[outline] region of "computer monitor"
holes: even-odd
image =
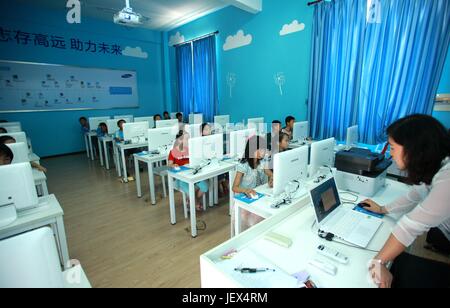
[[[0,241],[0,288],[64,288],[64,278],[59,260],[55,239],[52,230],[48,227],[44,227]]]
[[[347,130],[346,145],[349,146],[353,146],[357,145],[359,137],[359,128],[356,124],[356,126],[349,127]]]
[[[9,136],[13,138],[18,142],[28,143],[27,137],[25,133],[23,132],[11,133],[7,132],[9,133],[1,134],[0,133],[0,137],[5,136]]]
[[[239,159],[243,157],[248,139],[253,136],[257,134],[255,129],[245,129],[247,130],[242,130],[234,131],[230,133],[230,157],[238,158]]]
[[[4,128],[6,129],[8,133],[15,133],[22,132],[21,122],[7,122],[5,123],[0,123],[0,127]]]
[[[311,155],[310,172],[310,176],[314,176],[318,172],[320,168],[324,166],[333,167],[334,148],[335,144],[335,138],[331,138],[322,141],[316,142],[311,144]]]
[[[224,134],[225,132],[225,127],[218,123],[208,123],[208,124],[211,128],[211,133],[214,134]]]
[[[108,131],[108,135],[115,135],[115,133],[119,130],[118,123],[119,120],[115,119],[111,119],[105,122],[107,126]]]
[[[93,118],[89,118],[89,126],[91,131],[96,131],[99,125],[99,124],[103,123],[107,123],[107,121],[111,118],[109,117],[91,117]]]
[[[164,128],[148,129],[148,141],[149,145],[148,148],[149,152],[157,151],[161,153],[165,153],[172,149],[175,140],[178,133],[178,130],[173,127]]]
[[[214,135],[196,138],[189,138],[189,162],[190,166],[196,167],[201,165],[207,160],[218,158],[220,161],[223,157],[223,134]]]
[[[298,122],[294,123],[293,134],[293,140],[296,141],[304,141],[307,137],[308,139],[309,131],[309,122],[307,121],[303,121],[305,122]]]
[[[139,122],[135,123],[125,123],[123,126],[124,140],[126,141],[130,141],[135,144],[148,142],[147,141],[149,127],[149,123],[147,122]]]
[[[31,166],[29,162],[27,163],[22,163],[0,166],[0,206],[10,203],[14,203],[16,210],[19,211],[38,206],[39,202],[35,185]]]
[[[203,122],[203,114],[190,114],[189,117],[189,124],[202,124]]]
[[[155,122],[153,116],[151,117],[138,117],[134,118],[134,123],[139,122],[148,122],[149,126],[149,128],[155,128]]]
[[[161,121],[156,121],[156,128],[166,128],[177,127],[178,130],[179,123],[178,120],[159,120]]]
[[[220,125],[222,128],[222,130],[225,130],[228,123],[230,123],[230,116],[228,115],[223,115],[219,116],[215,116],[214,119],[214,123]]]
[[[12,164],[23,163],[28,163],[30,162],[29,157],[29,152],[27,143],[19,142],[18,143],[6,144],[11,150],[13,153],[14,157],[12,163]]]
[[[195,138],[202,137],[202,133],[201,130],[202,124],[186,124],[184,128],[187,133],[189,134],[190,138]]]
[[[225,133],[229,134],[230,133],[233,131],[235,131],[235,124],[233,123],[227,123],[225,127]]]
[[[134,116],[132,115],[118,115],[113,117],[115,118],[113,119],[119,120],[123,119],[124,120],[128,123],[130,123],[134,122]]]
[[[248,129],[256,129],[257,133],[260,134],[265,134],[266,130],[267,132],[266,125],[264,122],[264,118],[251,118],[249,119],[248,120]]]
[[[291,182],[295,180],[307,180],[308,162],[308,157],[309,151],[308,147],[302,147],[295,149],[280,153],[274,155],[273,183],[273,193],[275,196],[279,195],[285,191],[285,187]]]
[[[14,122],[8,122],[0,123],[1,126],[2,124],[2,127],[9,126],[16,126],[20,128],[22,128],[21,123],[22,122],[16,121]]]

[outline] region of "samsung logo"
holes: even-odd
[[[328,149],[330,148],[324,148],[321,150],[326,151],[330,150]]]
[[[291,163],[293,163],[297,161],[299,161],[299,159],[297,158],[291,161]]]
[[[125,74],[121,76],[123,77],[121,78],[127,79],[133,77],[133,75],[131,74]]]

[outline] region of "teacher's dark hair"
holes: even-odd
[[[392,124],[387,130],[387,134],[398,144],[404,147],[404,158],[409,182],[416,185],[423,183],[430,185],[435,175],[441,169],[443,160],[450,155],[450,136],[447,130],[439,121],[432,117],[427,115],[416,114],[401,119]]]

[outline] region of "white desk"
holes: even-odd
[[[40,171],[36,169],[32,168],[32,172],[34,181],[39,195],[42,196],[46,196],[49,194],[48,189],[47,182],[47,178],[44,172]]]
[[[154,169],[153,164],[160,162],[167,161],[168,154],[158,154],[154,155],[150,154],[144,155],[134,154],[135,176],[136,178],[137,194],[140,199],[142,196],[141,180],[139,166],[139,162],[143,162],[147,164],[148,170],[149,181],[151,201],[152,205],[156,205],[155,187],[154,174]]]
[[[108,171],[110,169],[109,158],[108,142],[114,143],[114,138],[111,136],[106,136],[104,137],[99,137],[98,140],[98,144],[100,160],[101,166],[105,166]]]
[[[193,176],[192,170],[189,170],[177,173],[168,172],[169,193],[170,205],[170,220],[172,225],[176,225],[176,214],[174,196],[174,180],[179,180],[189,184],[190,213],[191,225],[191,234],[193,238],[197,238],[196,214],[195,184],[210,179],[215,178],[220,175],[227,173],[229,173],[230,182],[234,177],[236,164],[232,162],[222,161],[206,167],[197,174]],[[210,206],[212,206],[213,198],[212,199],[213,186],[210,182],[209,196],[210,196],[209,200]],[[234,196],[230,188],[230,205],[232,204]],[[230,208],[230,214],[231,212],[231,206]]]
[[[95,158],[95,152],[93,146],[92,138],[97,136],[97,134],[95,131],[91,131],[84,134],[85,138],[86,147],[87,153],[88,158],[89,158],[92,160],[96,159]]]
[[[117,164],[119,176],[123,175],[123,179],[124,183],[128,183],[128,174],[126,164],[125,151],[127,150],[141,148],[148,148],[148,143],[134,144],[126,144],[123,142],[119,142],[121,143],[115,143],[117,151],[116,155],[117,154],[121,154],[118,157],[120,156],[121,161],[123,170],[121,171],[120,161],[117,162]]]
[[[39,198],[39,207],[26,210],[18,213],[18,217],[12,224],[0,228],[0,240],[14,236],[35,229],[46,226],[51,226],[56,239],[56,243],[58,248],[61,263],[65,269],[66,268],[69,260],[69,256],[63,218],[64,213],[58,201],[54,195],[50,195]]]
[[[274,215],[280,214],[281,212],[285,211],[305,198],[309,198],[308,191],[303,187],[298,193],[298,194],[291,204],[286,205],[282,205],[277,209],[271,207],[271,206],[277,198],[266,196],[258,200],[251,204],[246,204],[246,203],[236,199],[234,199],[234,226],[231,227],[234,228],[234,235],[236,236],[241,233],[241,214],[242,210],[247,211],[265,219],[269,218]],[[266,184],[256,188],[255,191],[262,193],[262,189],[268,185]]]
[[[221,260],[220,257],[234,248],[238,251],[238,255],[230,260],[234,263],[239,262],[239,253],[249,254],[268,267],[274,267],[282,270],[285,274],[290,275],[305,270],[311,275],[311,279],[320,287],[334,288],[351,287],[377,287],[368,275],[369,261],[375,256],[377,252],[350,247],[334,242],[327,242],[317,236],[317,225],[313,226],[315,219],[314,212],[308,198],[303,199],[287,209],[269,218],[232,239],[206,253],[200,257],[202,288],[255,287],[255,285],[249,285],[247,280],[242,280],[229,268],[232,263],[228,260]],[[348,265],[342,265],[321,256],[317,258],[338,266],[337,276],[331,276],[309,265],[308,261],[316,256],[316,249],[319,244],[324,244],[337,250],[349,257],[350,261]],[[386,187],[372,199],[382,204],[385,204],[406,193],[410,189],[406,185],[392,181],[388,181]],[[395,223],[393,218],[386,216],[383,224],[369,244],[368,249],[376,251],[380,250],[389,236]],[[293,239],[293,245],[289,248],[284,248],[264,239],[264,235],[271,230]],[[362,201],[364,197],[360,196],[358,201]]]
[[[63,274],[64,288],[73,289],[87,289],[92,288],[92,287],[81,265],[78,265],[68,269],[61,274]]]

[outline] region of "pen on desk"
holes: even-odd
[[[270,271],[275,272],[275,270],[274,269],[264,268],[235,268],[235,271],[240,271],[242,273],[254,273]]]

